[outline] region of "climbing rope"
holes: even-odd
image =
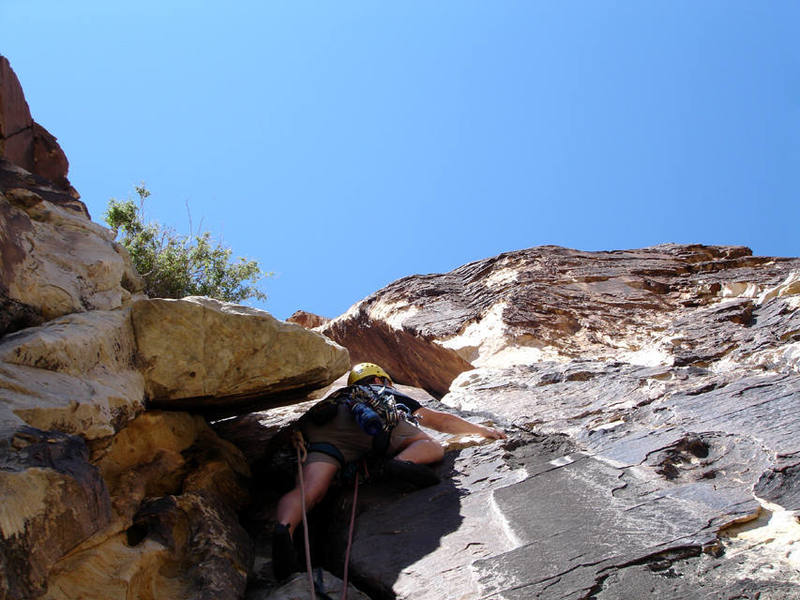
[[[303,475],[303,465],[307,458],[306,446],[301,432],[297,431],[292,437],[292,442],[296,449],[298,465],[298,477],[301,494],[301,502],[303,522],[306,565],[311,596],[311,600],[316,600],[315,593],[316,587],[311,564],[311,559],[308,524],[307,520],[306,499]],[[341,600],[347,600],[349,562],[354,530],[358,493],[359,473],[356,469],[354,480],[354,490],[347,544],[343,573],[343,584]],[[327,594],[322,592],[323,597],[328,598]],[[322,581],[320,576],[320,587]]]
[[[316,600],[314,582],[311,564],[309,533],[306,511],[306,500],[303,476],[303,465],[307,457],[304,440],[301,432],[297,431],[293,436],[292,440],[297,452],[298,468],[298,476],[301,494],[302,517],[304,530],[304,537],[306,565],[308,576],[311,600]]]
[[[348,540],[343,571],[343,586],[341,600],[346,600],[347,596],[349,562],[353,536],[355,519],[358,494],[359,474],[357,471],[355,475],[354,491],[352,505],[350,522],[348,534]]]

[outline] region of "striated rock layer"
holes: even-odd
[[[668,342],[670,326],[683,315],[692,315],[692,309],[733,297],[755,298],[762,290],[782,283],[793,270],[800,270],[800,260],[753,256],[747,247],[729,247],[665,245],[636,250],[591,253],[551,246],[521,250],[470,263],[445,274],[406,277],[395,282],[353,306],[348,312],[321,328],[322,332],[348,349],[354,362],[365,360],[386,364],[398,381],[420,386],[442,397],[455,377],[474,367],[593,357],[600,359],[626,356],[638,363],[660,362],[661,341]]]

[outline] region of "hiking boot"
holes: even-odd
[[[282,581],[297,570],[297,558],[291,534],[287,525],[277,523],[273,531],[272,544],[272,564],[274,574],[277,580]]]
[[[432,486],[438,484],[440,480],[439,476],[431,469],[425,465],[403,460],[391,459],[384,464],[383,473],[386,478],[391,479],[396,479],[410,484],[419,489]]]

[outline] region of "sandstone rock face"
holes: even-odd
[[[320,335],[276,320],[265,313],[203,299],[132,304],[142,287],[125,250],[113,242],[112,232],[90,221],[86,209],[66,179],[67,163],[54,138],[32,120],[17,80],[6,61],[0,57],[0,600],[98,598],[102,599],[242,599],[253,560],[252,540],[237,518],[250,501],[250,470],[238,448],[220,439],[200,415],[146,410],[146,401],[167,398],[198,409],[216,405],[235,406],[244,399],[267,398],[266,405],[290,402],[332,381],[348,368],[347,352]]]
[[[373,597],[478,598],[793,598],[800,583],[800,495],[800,400],[798,260],[751,257],[746,249],[667,246],[616,253],[583,253],[557,248],[537,248],[467,265],[449,274],[404,279],[373,295],[330,326],[382,313],[382,326],[417,332],[418,341],[450,349],[477,367],[458,375],[441,401],[446,408],[471,418],[502,424],[510,440],[477,446],[459,445],[438,468],[444,481],[433,488],[399,495],[379,486],[363,493],[351,567],[355,581]],[[358,352],[383,359],[377,338],[364,334]],[[333,555],[341,554],[346,533],[339,529]],[[417,347],[411,347],[403,359],[413,369]],[[333,521],[346,521],[347,502]]]
[[[247,502],[246,486],[250,473],[241,453],[230,444],[219,439],[201,418],[183,413],[164,413],[152,411],[140,416],[119,433],[107,447],[98,449],[93,457],[107,486],[112,518],[106,527],[74,548],[51,567],[45,598],[64,600],[82,597],[114,599],[141,598],[241,598],[252,557],[251,542],[239,523],[235,512]]]
[[[43,177],[54,183],[59,188],[75,198],[79,197],[67,179],[68,163],[66,156],[58,144],[55,137],[33,120],[18,79],[6,58],[0,55],[0,158],[4,158],[30,172]]]
[[[81,436],[89,440],[111,436],[144,409],[144,379],[134,366],[135,346],[129,310],[78,313],[61,317],[39,327],[29,328],[4,337],[0,343],[0,436],[9,436],[22,424],[45,430],[56,430]]]
[[[83,204],[53,188],[46,182],[4,161],[0,161],[0,305],[5,309],[0,321],[0,334],[13,331],[67,314],[95,309],[108,310],[122,306],[141,285],[126,251],[113,241],[113,232],[89,221]]]
[[[133,306],[133,321],[142,368],[145,378],[148,399],[159,406],[175,408],[209,408],[240,405],[270,396],[269,403],[280,404],[280,397],[300,398],[313,389],[327,385],[347,370],[349,366],[347,351],[321,335],[296,325],[276,320],[264,311],[228,304],[207,298],[192,297],[181,300],[150,299],[136,302]]]
[[[0,598],[33,598],[44,591],[49,570],[61,556],[82,541],[106,527],[111,520],[111,509],[107,492],[98,470],[88,462],[89,452],[82,438],[56,432],[46,432],[23,426],[14,436],[0,444],[0,579]]]

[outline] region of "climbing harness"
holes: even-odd
[[[312,572],[308,523],[307,519],[306,498],[303,474],[303,465],[307,458],[306,444],[301,431],[295,431],[292,437],[292,442],[296,449],[298,466],[298,476],[301,498],[302,517],[304,530],[304,542],[306,565],[311,596],[311,600],[316,600],[315,592],[319,592],[321,600],[331,600],[329,596],[325,593],[323,587],[321,570],[318,570],[316,580]],[[355,520],[358,492],[359,474],[356,470],[354,481],[354,492],[343,573],[343,583],[341,600],[346,600],[347,596],[349,563]],[[313,451],[315,445],[311,443],[310,447]]]

